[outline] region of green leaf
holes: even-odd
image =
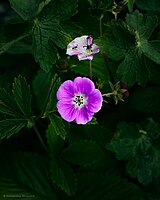
[[[140,155],[137,157],[135,157],[129,161],[127,167],[127,171],[131,177],[136,178],[134,177],[138,178],[138,181],[143,184],[146,185],[153,181],[153,179],[157,178],[160,174],[160,166],[159,168],[160,160],[159,151],[158,151],[153,148],[152,148],[150,152],[146,155]]]
[[[36,14],[36,12],[38,8],[40,1],[41,0],[22,0],[24,1],[18,0],[9,0],[12,8],[25,20],[27,20],[33,18]]]
[[[137,44],[137,47],[141,49],[145,56],[146,56],[158,64],[160,64],[159,58],[160,54],[154,46],[153,44],[152,46],[152,41],[149,42],[148,40],[158,24],[158,20],[156,16],[143,15],[137,11],[136,11],[132,14],[128,14],[126,18],[127,25],[129,26],[129,30],[132,32],[133,30],[134,32]]]
[[[147,119],[145,122],[144,120],[144,125],[142,124],[145,128],[145,129],[148,133],[151,139],[154,140],[159,138],[160,136],[160,124],[159,124],[156,122],[151,118]]]
[[[120,123],[118,127],[119,131],[113,138],[111,141],[111,143],[107,145],[107,148],[115,152],[116,152],[116,157],[120,160],[127,160],[134,156],[136,151],[137,137],[137,128],[133,126],[131,126],[126,123]]]
[[[160,111],[159,99],[160,97],[160,88],[158,87],[153,87],[149,86],[151,87],[141,88],[137,90],[132,94],[132,99],[131,97],[130,102],[132,107],[144,112],[149,113],[156,113]]]
[[[1,120],[0,123],[0,139],[7,138],[7,139],[11,137],[12,135],[16,135],[21,129],[27,125],[27,120],[22,119],[18,119],[14,118],[15,119],[11,119]]]
[[[61,84],[61,80],[60,77],[58,77],[57,73],[52,80],[52,87],[50,91],[50,97],[45,111],[46,113],[52,111],[52,110],[57,111],[57,99],[56,94]],[[64,123],[66,124],[65,121]]]
[[[151,42],[143,41],[145,42],[141,43],[141,48],[145,56],[146,56],[153,61],[158,64],[160,64],[160,58],[159,60],[160,54],[156,49],[154,46],[152,40]]]
[[[64,140],[56,133],[55,128],[51,123],[48,127],[47,132],[46,130],[47,136],[46,134],[48,144],[49,146],[50,153],[52,157],[55,157],[61,150],[64,144]]]
[[[3,41],[3,43],[1,40],[0,47],[0,55],[6,52],[10,52],[10,50],[13,54],[13,50],[11,50],[19,44],[16,43],[22,44],[21,40],[22,40],[28,36],[30,34],[26,33],[28,34],[25,34],[16,38],[17,39],[14,39],[8,42]],[[17,52],[21,52],[19,51],[21,50],[17,51]],[[23,50],[22,51],[23,53]]]
[[[15,182],[14,178],[11,177],[6,174],[2,173],[0,173],[1,174],[0,181],[0,200],[3,200],[5,198],[11,198],[12,200],[16,200],[22,198],[24,198],[26,200],[34,200],[36,196],[36,199],[38,200],[43,200],[44,198],[39,196],[39,195],[35,193],[31,190],[26,187],[26,188],[20,184]]]
[[[150,72],[151,70],[147,64],[146,57],[150,58],[150,59],[159,64],[159,56],[160,56],[158,51],[152,43],[148,41],[158,24],[157,16],[144,15],[136,11],[131,14],[127,14],[126,19],[126,24],[119,22],[112,22],[110,26],[106,27],[109,29],[107,35],[101,40],[106,40],[104,46],[101,41],[102,46],[102,50],[107,51],[109,57],[120,62],[119,67],[118,65],[116,80],[125,82],[130,86],[134,85],[137,81],[138,84],[145,85],[149,78]]]
[[[126,83],[130,86],[131,86],[136,82],[143,85],[147,82],[149,75],[149,71],[147,66],[144,61],[144,56],[141,51],[141,50],[136,47],[135,44],[135,40],[132,35],[130,35],[128,31],[121,23],[117,24],[116,22],[112,22],[110,26],[107,27],[108,31],[108,33],[102,38],[98,40],[98,44],[100,45],[101,50],[108,53],[108,57],[119,62],[120,63],[116,72],[116,76],[115,77],[117,81],[121,81]]]
[[[96,171],[98,172],[92,171],[88,172],[84,172],[78,173],[78,189],[76,193],[71,199],[74,200],[95,200],[102,199],[117,200],[118,196],[118,199],[129,200],[127,199],[133,200],[137,199],[138,200],[142,200],[142,194],[139,188],[134,184],[129,182],[125,179],[121,177],[119,173],[110,169],[106,172]]]
[[[77,11],[78,1],[76,0],[67,0],[69,1],[61,0],[62,1],[56,0],[53,1],[51,0],[42,11],[40,14],[40,16],[46,16],[50,18],[50,19],[61,20],[59,21],[64,21],[68,19],[71,19],[69,18],[77,13]]]
[[[69,137],[71,144],[77,143],[77,142],[86,140],[91,141],[91,140],[97,144],[103,149],[105,147],[106,143],[110,141],[110,133],[109,135],[110,129],[108,133],[108,128],[106,129],[102,126],[100,124],[96,124],[92,125],[93,124],[89,124],[86,126],[80,126],[74,123],[72,123],[70,129],[69,133]]]
[[[19,110],[13,97],[13,95],[12,95],[8,93],[7,93],[5,89],[0,88],[0,113],[5,114],[3,115],[8,115],[13,117],[17,117],[21,116],[21,113],[19,113]]]
[[[13,92],[17,105],[23,114],[26,118],[31,116],[31,100],[30,87],[27,83],[26,79],[24,77],[20,76],[17,76],[19,77],[14,79],[13,88]]]
[[[92,67],[92,74],[93,76],[98,78],[106,82],[110,81],[109,80],[109,75],[106,67],[106,63],[104,55],[103,55],[99,53],[99,54],[94,55],[94,58],[91,63]],[[90,61],[79,61],[77,57],[78,56],[74,56],[77,58],[70,59],[69,63],[71,66],[72,71],[73,71],[79,74],[84,75],[90,76]],[[102,64],[99,64],[100,63]]]
[[[64,49],[66,47],[68,43],[71,39],[69,34],[65,32],[62,26],[61,25],[60,21],[65,21],[68,17],[72,16],[75,12],[77,4],[77,1],[70,0],[68,1],[61,1],[55,0],[57,1],[52,1],[44,8],[40,14],[40,16],[34,20],[33,33],[33,41],[34,53],[36,61],[40,63],[41,68],[47,72],[49,72],[49,71],[55,63],[57,59],[57,47],[63,48]]]
[[[124,58],[127,52],[133,50],[135,41],[134,37],[131,35],[129,33],[121,22],[118,23],[114,21],[113,21],[108,25],[106,27],[107,31],[105,35],[97,40],[96,41],[97,45],[99,45],[102,52],[107,53],[108,57],[114,60],[118,61]]]
[[[27,83],[25,78],[21,76],[20,76],[14,80],[12,94],[6,92],[5,89],[0,88],[0,112],[3,116],[0,122],[1,126],[0,127],[0,139],[7,138],[11,137],[11,136],[16,134],[24,127],[30,123],[31,113],[31,99],[30,88]]]
[[[38,73],[35,78],[33,82],[33,86],[34,90],[35,93],[37,98],[37,102],[39,106],[40,109],[45,112],[46,111],[50,111],[54,109],[56,109],[56,93],[60,84],[60,78],[58,78],[57,74],[54,73],[54,70],[52,70],[48,73],[42,70],[39,70]],[[45,107],[46,105],[46,109]],[[47,110],[44,110],[45,109]]]
[[[28,200],[29,199],[35,199],[40,200],[45,199],[49,200],[50,199],[56,199],[56,197],[54,193],[54,189],[49,176],[49,166],[48,161],[44,158],[36,154],[28,153],[22,153],[18,152],[14,153],[9,152],[11,153],[7,153],[5,159],[3,154],[2,156],[1,154],[1,161],[0,172],[0,194],[2,195],[6,195],[5,199],[6,198],[10,196],[15,197],[14,199],[18,199],[18,197],[24,198]]]
[[[158,20],[157,16],[152,15],[152,16],[147,15],[143,15],[143,14],[136,10],[135,12],[131,14],[127,14],[126,18],[126,22],[128,26],[129,31],[135,35],[136,37],[137,42],[140,42],[144,40],[148,40],[150,37],[152,33],[158,24]]]
[[[62,159],[61,154],[62,149],[64,145],[64,141],[55,131],[56,126],[55,128],[52,124],[50,124],[47,130],[47,138],[49,146],[49,148],[51,156],[51,164],[50,162],[51,168],[51,175],[52,181],[69,195],[73,195],[75,193],[76,189],[76,183],[77,181],[76,176],[70,166],[65,163]]]
[[[160,10],[160,1],[158,0],[140,0],[142,1],[136,0],[135,2],[138,8],[140,8],[142,10],[146,10],[146,11],[154,13],[159,14]]]
[[[8,53],[13,54],[32,54],[32,48],[31,44],[28,43],[23,41],[18,41],[20,42],[16,42],[13,44],[11,46],[7,51]]]
[[[117,72],[117,79],[122,81],[128,83],[129,86],[131,86],[137,81],[139,84],[144,85],[145,85],[148,79],[149,75],[149,70],[144,61],[144,56],[137,50],[139,49],[135,49],[135,50],[128,51],[124,59],[118,67]]]
[[[35,25],[33,29],[33,49],[35,58],[37,62],[39,62],[41,68],[47,72],[49,72],[49,71],[55,63],[57,59],[56,53],[57,55],[57,50],[55,46],[50,44],[51,41],[49,40],[50,38],[50,36],[53,31],[49,29],[51,28],[50,27],[54,28],[58,26],[57,24],[49,21],[48,22],[47,26],[46,24],[44,29],[42,26],[44,24],[40,22]],[[57,31],[60,32],[61,28],[59,26]]]
[[[127,2],[128,8],[128,9],[130,13],[133,12],[133,8],[135,1],[136,0],[124,0]]]
[[[108,11],[111,11],[115,5],[114,2],[114,0],[100,0],[102,1],[96,0],[88,0],[88,1],[91,6],[91,13],[94,17],[99,18],[103,15]]]
[[[114,136],[109,145],[106,147],[114,152],[115,152],[116,156],[119,160],[128,160],[126,169],[129,175],[133,178],[137,178],[139,182],[145,185],[149,184],[149,183],[160,175],[160,155],[159,157],[160,149],[158,144],[157,146],[157,139],[159,138],[160,134],[160,125],[155,122],[151,119],[148,120],[140,124],[128,124],[124,122],[124,123],[119,123],[117,132]]]
[[[56,115],[57,114],[51,114],[49,117],[49,118],[54,130],[54,133],[58,135],[63,139],[65,139],[67,135],[67,129],[66,131],[67,123],[63,121],[61,117]]]
[[[95,163],[102,158],[102,155],[103,153],[99,146],[94,142],[93,141],[89,141],[81,140],[83,141],[78,141],[70,144],[69,147],[68,147],[63,151],[62,156],[68,161],[74,164],[76,163],[80,165],[84,165],[84,166],[93,164]]]
[[[70,196],[71,196],[75,193],[77,184],[77,180],[76,176],[71,168],[64,162],[62,160],[56,159],[53,158],[51,161],[51,177],[53,182],[55,183]]]

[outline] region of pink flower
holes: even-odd
[[[102,106],[102,102],[103,100],[101,92],[97,89],[95,89],[94,83],[90,80],[91,79],[78,77],[73,80],[75,81],[68,80],[63,83],[60,87],[57,92],[57,97],[58,101],[57,105],[58,111],[63,119],[69,122],[74,121],[78,124],[85,124],[91,120],[94,114],[100,110]]]
[[[67,54],[71,56],[74,55],[78,55],[78,59],[81,60],[92,60],[93,58],[93,54],[95,54],[99,52],[100,51],[99,47],[95,44],[93,44],[93,38],[89,36],[85,35],[84,36],[78,37],[76,38],[68,44],[67,49],[66,55]]]

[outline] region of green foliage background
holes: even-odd
[[[159,188],[160,182],[160,4],[159,0],[125,0],[121,1],[107,0],[11,0],[0,3],[0,58],[0,195],[0,199],[11,198],[16,200],[20,198],[42,200],[121,200],[160,200],[160,194]],[[91,35],[96,43],[101,49],[100,53],[95,55],[92,63],[93,71],[93,81],[103,94],[110,92],[109,82],[115,84],[119,81],[128,84],[129,96],[116,104],[112,98],[103,98],[109,102],[104,102],[101,111],[95,115],[92,121],[84,126],[65,122],[58,113],[56,107],[57,100],[56,95],[57,90],[63,81],[80,76],[89,77],[89,61],[78,61],[76,56],[70,57],[66,55],[66,46],[72,39],[83,35]]]

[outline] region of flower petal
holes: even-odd
[[[87,38],[87,43],[88,45],[92,45],[93,41],[93,38],[91,36],[87,36],[86,40]]]
[[[73,103],[72,105],[71,101],[61,100],[59,100],[57,104],[57,107],[58,111],[63,119],[69,122],[73,121],[73,119],[74,121],[76,117],[78,112],[78,109],[75,109]]]
[[[77,124],[85,124],[90,121],[91,121],[92,118],[94,114],[95,113],[88,111],[85,107],[81,109],[80,108],[79,112],[78,112],[75,120]]]
[[[75,93],[74,89],[74,85],[72,81],[70,80],[68,80],[64,82],[59,88],[57,92],[57,99],[59,100],[63,98],[66,99],[64,98],[69,99],[70,99],[74,97],[74,91]]]
[[[79,92],[83,94],[87,97],[90,96],[95,89],[94,83],[88,78],[84,77],[83,78],[79,77],[78,77],[76,78],[75,78],[73,83],[74,83],[76,91],[77,91],[77,93]]]
[[[71,56],[76,55],[82,54],[80,53],[82,52],[78,49],[74,49],[70,48],[69,50],[68,48],[66,54]]]
[[[87,45],[87,40],[88,36],[86,35],[83,36],[75,38],[75,40],[74,40],[78,45],[79,48]]]
[[[78,55],[78,59],[81,60],[92,60],[93,59],[93,55],[88,54],[84,54],[82,53]]]
[[[103,99],[101,92],[97,89],[95,89],[93,93],[88,97],[86,108],[88,110],[95,113],[96,112],[97,112],[101,109],[102,105]]]
[[[100,52],[100,51],[99,47],[95,44],[93,44],[91,50],[92,50],[92,54],[95,54]]]
[[[74,40],[70,42],[67,46],[67,50],[66,54],[71,55],[69,56],[81,54],[81,51],[78,46],[79,46],[77,42]]]
[[[87,37],[89,36],[80,36],[82,37],[78,37],[76,38],[67,45],[67,50],[66,54],[70,55],[70,56],[74,55],[78,55],[82,53],[83,49],[84,48],[82,47],[87,45]]]

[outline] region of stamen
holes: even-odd
[[[79,93],[75,93],[73,98],[72,99],[72,104],[76,105],[75,106],[75,108],[81,109],[86,103],[87,105],[87,99],[83,93],[82,95],[79,91]]]

